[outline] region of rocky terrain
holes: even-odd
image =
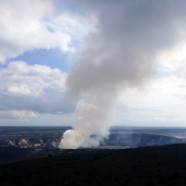
[[[65,150],[60,154],[57,155],[53,154],[48,154],[47,156],[37,159],[33,159],[7,164],[0,165],[0,186],[36,186],[40,185],[51,186],[55,185],[56,186],[68,185],[77,186],[89,185],[96,186],[114,186],[112,185],[121,186],[119,185],[128,186],[140,186],[138,185],[147,186],[186,186],[186,144],[178,144],[176,145],[159,146],[149,147],[145,147],[130,149],[114,149],[116,150],[92,149]]]

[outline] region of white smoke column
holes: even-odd
[[[78,121],[74,129],[75,130],[69,130],[65,132],[62,140],[60,144],[61,149],[62,148],[68,148],[75,149],[81,146],[83,147],[98,146],[99,144],[99,136],[104,137],[108,136],[108,126],[110,122],[111,120],[112,122],[112,111],[113,105],[106,99],[109,99],[98,95],[93,95],[91,94],[87,96],[91,96],[92,97],[87,97],[79,102],[79,103],[76,109],[76,113],[79,115]],[[98,138],[91,138],[89,137],[93,134],[99,135],[98,136]]]
[[[94,13],[99,21],[98,29],[98,33],[91,33],[87,39],[85,49],[81,52],[78,62],[74,67],[67,80],[67,85],[71,93],[80,95],[81,99],[77,105],[76,112],[79,118],[73,130],[69,130],[65,132],[59,146],[61,148],[76,148],[86,146],[94,146],[99,145],[100,138],[93,140],[90,135],[96,135],[104,137],[108,136],[108,130],[113,120],[113,110],[117,100],[117,96],[120,89],[130,86],[141,86],[149,76],[154,73],[156,56],[161,52],[169,49],[180,42],[185,40],[186,14],[185,10],[186,6],[186,1],[181,0],[179,1],[167,0],[163,1],[157,0],[135,0],[109,1],[105,0],[99,1],[80,0],[79,3],[89,12]]]
[[[80,61],[75,67],[72,72],[69,76],[67,82],[71,92],[75,94],[81,94],[82,98],[77,105],[76,112],[78,116],[78,121],[75,126],[74,130],[69,130],[65,132],[61,141],[59,145],[60,148],[75,149],[79,147],[85,147],[98,146],[101,139],[108,136],[110,127],[114,118],[114,106],[117,99],[117,95],[120,85],[124,85],[125,86],[130,84],[132,85],[141,84],[141,82],[149,71],[145,72],[144,68],[136,68],[134,64],[126,66],[128,68],[123,68],[123,61],[120,62],[120,58],[126,59],[126,63],[128,61],[128,57],[132,58],[129,53],[125,53],[117,46],[110,46],[110,49],[105,50],[106,47],[104,42],[96,33],[91,36],[89,43],[92,39],[96,40],[97,38],[96,46],[89,48],[88,55],[82,55]],[[151,69],[151,63],[146,64],[146,68]],[[142,61],[144,57],[139,55],[138,59]],[[94,134],[98,136],[98,138],[90,138]],[[114,60],[116,64],[112,62]],[[98,56],[94,55],[97,54]]]

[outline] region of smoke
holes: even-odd
[[[80,100],[76,108],[76,112],[78,116],[78,120],[73,130],[69,130],[65,132],[59,146],[61,148],[71,148],[75,149],[79,147],[97,146],[102,138],[107,137],[109,133],[109,128],[114,120],[114,109],[117,102],[118,94],[121,88],[141,86],[144,84],[145,80],[155,73],[155,60],[157,55],[161,52],[169,49],[184,39],[184,33],[186,13],[185,14],[186,1],[174,1],[170,0],[160,1],[149,0],[119,1],[87,1],[81,0],[79,5],[83,7],[88,12],[95,15],[98,19],[97,32],[90,33],[86,40],[86,43],[83,50],[80,52],[78,61],[67,78],[67,84],[70,94],[80,95]],[[98,136],[98,138],[91,138],[92,134]]]
[[[96,91],[89,91],[78,104],[76,110],[76,112],[78,116],[78,121],[75,126],[74,130],[69,130],[64,133],[63,138],[61,141],[60,146],[62,148],[70,148],[74,149],[79,147],[82,146],[84,147],[97,146],[99,145],[99,140],[100,140],[108,135],[108,128],[111,123],[110,123],[113,119],[113,103],[114,97],[113,99],[114,94],[108,92],[107,94],[102,92],[101,91],[99,95]],[[92,137],[90,136],[96,133],[96,137]],[[108,101],[108,100],[112,100],[113,101]]]

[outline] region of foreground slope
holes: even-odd
[[[17,185],[21,186],[46,185],[44,186],[55,185],[55,186],[62,185],[100,185],[102,186],[117,185],[138,186],[136,185],[150,186],[165,185],[186,186],[186,144],[179,144],[177,145],[171,145],[159,147],[146,147],[133,149],[113,150],[94,150],[90,149],[68,150],[64,151],[61,156],[50,155],[46,157],[8,164],[0,165],[0,186],[6,186]]]

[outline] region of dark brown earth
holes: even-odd
[[[69,151],[69,154],[64,152],[64,155],[56,156],[49,155],[48,157],[23,161],[9,164],[0,165],[0,186],[11,186],[16,185],[23,186],[39,186],[43,185],[48,186],[61,186],[65,185],[82,186],[89,186],[93,185],[98,186],[111,186],[115,185],[120,186],[164,186],[164,185],[171,186],[186,186],[186,144],[180,144],[176,145],[170,145],[162,147],[147,147],[134,149],[116,150],[85,150]]]

